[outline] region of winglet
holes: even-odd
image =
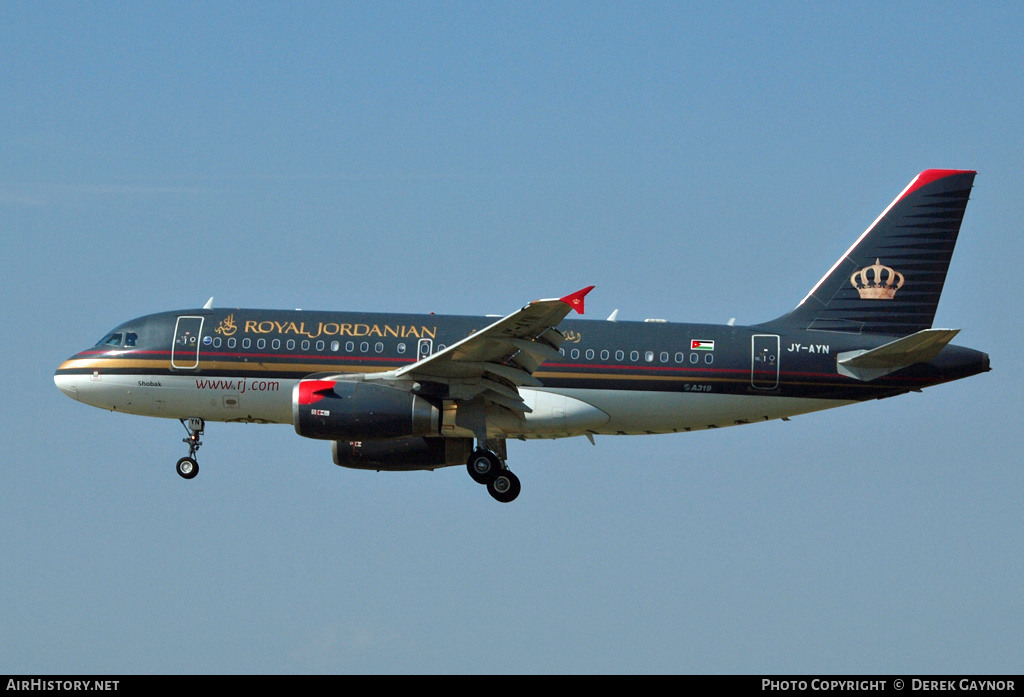
[[[579,314],[584,314],[584,297],[596,286],[590,286],[559,299],[567,304]]]

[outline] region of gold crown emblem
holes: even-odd
[[[883,264],[876,258],[875,264],[861,269],[853,273],[850,278],[850,282],[857,290],[862,299],[893,299],[897,291],[903,286],[905,279],[903,274]]]

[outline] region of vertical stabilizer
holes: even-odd
[[[800,329],[905,336],[931,327],[976,172],[960,170],[926,170],[919,174],[830,269],[793,311],[767,324]]]

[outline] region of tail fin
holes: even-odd
[[[926,170],[917,175],[911,182],[813,288],[794,310],[768,324],[787,328],[905,336],[931,327],[975,176],[975,171],[949,170]]]

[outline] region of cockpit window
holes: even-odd
[[[97,346],[116,347],[124,347],[128,348],[135,347],[138,341],[138,334],[135,332],[121,330],[113,332],[107,335],[98,342]]]

